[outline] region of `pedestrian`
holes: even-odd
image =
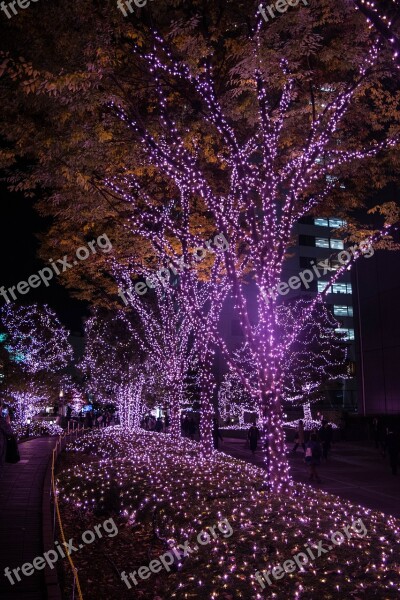
[[[249,430],[248,431],[248,437],[251,451],[254,456],[256,451],[257,450],[258,440],[260,438],[260,434],[259,430],[256,425],[256,422],[253,422],[253,423]]]
[[[93,427],[93,423],[92,410],[88,411],[87,410],[84,422],[85,428],[91,428]]]
[[[388,452],[391,469],[393,475],[397,475],[398,465],[398,457],[400,448],[399,439],[398,433],[394,433],[394,431],[389,428],[386,440],[386,448]]]
[[[315,479],[318,483],[322,483],[321,482],[316,469],[317,465],[319,465],[321,456],[321,446],[319,442],[315,433],[311,433],[310,440],[306,445],[305,458],[305,462],[309,465],[310,469],[310,481]]]
[[[295,438],[295,444],[292,451],[294,455],[294,453],[296,453],[298,446],[301,445],[303,449],[304,453],[305,451],[305,446],[304,429],[304,425],[302,420],[299,420],[298,427]]]
[[[375,446],[378,450],[379,448],[380,434],[380,426],[378,418],[375,417],[372,422],[373,438],[374,438]]]
[[[163,423],[161,417],[158,417],[156,421],[154,430],[157,432],[161,432],[163,429]]]
[[[194,419],[192,415],[190,415],[188,419],[188,432],[190,439],[194,439],[196,432],[196,424]]]
[[[8,413],[8,409],[4,408],[2,403],[0,403],[0,477],[1,477],[5,461],[7,446],[7,438],[14,435],[10,423],[10,419]]]
[[[324,459],[328,461],[328,454],[331,448],[332,434],[332,427],[328,421],[323,421],[322,427],[319,432],[319,438],[322,444],[322,454]]]
[[[213,418],[213,425],[212,432],[214,445],[214,449],[218,449],[219,447],[219,440],[223,441],[223,438],[220,432],[217,418]]]
[[[186,416],[182,411],[180,420],[181,424],[181,429],[182,435],[183,437],[187,437],[187,420]]]

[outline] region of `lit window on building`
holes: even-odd
[[[335,283],[333,284],[332,285],[332,293],[337,294],[352,294],[352,285],[349,283]]]
[[[330,218],[329,221],[329,227],[334,228],[340,228],[346,226],[347,222],[344,220],[337,218]]]
[[[329,289],[327,293],[340,294],[352,294],[352,285],[349,283],[334,283]],[[323,281],[319,280],[318,283],[318,292],[320,293],[324,291],[328,283],[327,281]]]
[[[336,332],[344,335],[344,339],[348,341],[352,341],[355,339],[354,334],[354,329],[342,328],[336,328],[335,330]]]
[[[333,249],[344,249],[344,244],[343,240],[332,238],[330,240],[330,248]]]
[[[352,317],[353,315],[353,308],[352,306],[340,305],[334,305],[333,310],[335,316],[339,316]]]
[[[321,248],[326,248],[337,249],[341,250],[344,249],[344,244],[343,240],[338,239],[334,238],[328,238],[316,237],[315,240],[315,246]]]
[[[328,283],[329,282],[323,281],[318,281],[318,285],[317,288],[319,293],[325,292],[324,291],[325,289]],[[332,287],[329,287],[327,293],[332,293]]]
[[[314,225],[316,226],[320,226],[334,228],[340,228],[346,226],[347,222],[345,220],[337,218],[314,218]]]

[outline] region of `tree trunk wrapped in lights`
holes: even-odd
[[[198,380],[200,391],[201,417],[200,426],[200,438],[203,449],[208,452],[212,450],[212,420],[214,413],[212,402],[212,391],[215,386],[212,370],[213,353],[211,347],[212,338],[202,334],[201,329],[206,319],[213,319],[216,328],[221,307],[221,299],[225,297],[215,282],[199,282],[194,271],[184,276],[168,281],[164,279],[157,281],[154,272],[137,265],[131,272],[119,265],[114,265],[114,275],[132,312],[139,317],[140,327],[133,327],[128,313],[127,326],[132,336],[157,370],[157,376],[163,383],[170,414],[170,434],[180,436],[180,412],[186,396],[186,383],[194,363],[198,365]],[[144,297],[134,291],[132,278],[139,275],[147,281],[153,279],[153,292]],[[188,298],[191,298],[192,310],[187,309]],[[176,255],[173,260],[179,261]]]
[[[140,424],[140,419],[145,409],[143,395],[143,388],[146,381],[152,378],[146,358],[135,337],[131,335],[130,324],[126,315],[121,312],[113,312],[97,309],[85,323],[85,353],[80,365],[81,371],[85,374],[87,388],[104,404],[113,403],[117,405],[121,422],[124,426],[138,428]]]
[[[145,411],[145,406],[142,399],[143,391],[143,387],[145,384],[145,377],[143,373],[136,373],[134,382],[114,386],[115,401],[117,406],[119,416],[120,424],[124,427],[128,428],[139,429],[141,419]]]

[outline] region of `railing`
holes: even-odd
[[[51,495],[53,499],[54,510],[53,519],[53,531],[55,536],[56,526],[56,517],[57,517],[60,533],[63,543],[67,548],[67,542],[65,536],[59,508],[57,492],[55,482],[55,477],[54,473],[56,461],[59,455],[64,449],[68,441],[72,438],[77,437],[86,430],[83,425],[81,429],[79,425],[71,431],[68,423],[68,430],[58,437],[59,438],[53,450],[51,472]],[[70,555],[67,551],[67,556],[73,575],[73,583],[72,600],[75,600],[75,591],[77,591],[78,600],[83,600],[83,598],[78,575],[78,571],[74,564]]]

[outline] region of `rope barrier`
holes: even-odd
[[[58,446],[60,443],[60,451],[62,447],[62,439],[66,437],[65,433],[60,436],[53,450],[51,476],[51,484],[55,509],[54,520],[54,531],[55,529],[55,520],[56,514],[58,522],[61,536],[64,546],[68,547],[65,536],[61,518],[56,490],[54,471],[56,459],[58,456]],[[78,571],[74,564],[70,554],[67,551],[67,557],[70,564],[74,579],[73,586],[73,600],[75,597],[75,584],[78,594],[79,600],[83,600],[83,598],[78,575]],[[74,431],[70,433],[74,434]]]

